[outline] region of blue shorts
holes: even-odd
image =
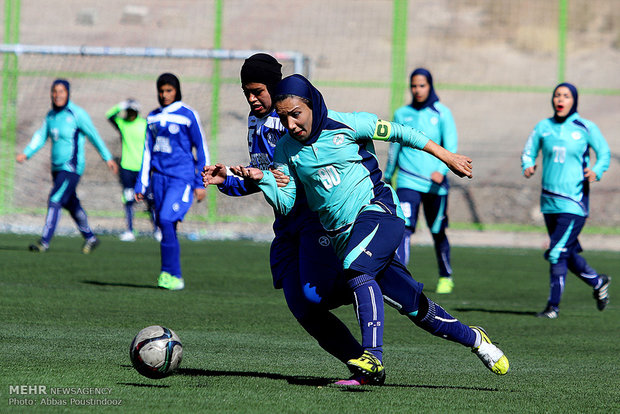
[[[403,188],[398,188],[397,193],[401,207],[405,216],[407,228],[415,231],[419,214],[420,203],[422,204],[424,213],[428,227],[433,234],[441,233],[448,226],[447,207],[448,195],[439,195],[431,193],[424,193],[414,190]]]
[[[576,215],[567,213],[560,213],[556,214],[544,214],[544,218],[550,240],[549,249],[545,252],[544,256],[550,263],[555,264],[562,260],[563,261],[574,254],[580,253],[582,249],[578,240],[578,237],[585,224],[586,217]]]
[[[180,179],[167,176],[157,173],[153,173],[151,179],[151,187],[153,194],[156,216],[159,221],[166,221],[173,222],[182,221],[184,217],[191,207],[193,199],[193,188],[192,184]]]
[[[48,199],[50,203],[56,203],[67,208],[72,205],[77,201],[78,202],[76,191],[77,186],[80,180],[80,176],[76,173],[64,171],[53,171],[52,176],[54,184]]]
[[[405,224],[404,220],[396,215],[381,211],[372,211],[368,210],[359,214],[347,235],[344,233],[336,237],[349,237],[343,253],[343,269],[351,269],[375,277],[385,269],[394,256],[404,234]]]

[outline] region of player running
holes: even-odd
[[[321,94],[307,79],[300,75],[291,75],[278,84],[275,95],[275,110],[288,132],[277,145],[273,160],[280,171],[290,177],[290,181],[285,187],[279,188],[273,172],[239,166],[230,169],[236,174],[256,181],[270,204],[282,214],[287,214],[294,205],[298,186],[305,190],[310,209],[316,211],[341,260],[347,284],[354,294],[354,305],[362,334],[363,354],[347,362],[354,375],[351,379],[337,382],[344,385],[381,384],[386,376],[382,361],[383,313],[382,296],[402,313],[408,315],[416,324],[434,335],[457,342],[472,348],[489,369],[498,374],[505,374],[509,368],[508,360],[500,349],[493,345],[482,328],[465,326],[422,293],[423,285],[413,279],[406,269],[395,257],[394,253],[402,238],[405,226],[403,215],[394,191],[389,185],[383,183],[371,139],[395,142],[429,152],[446,163],[451,170],[460,176],[472,177],[471,159],[445,150],[418,131],[399,124],[378,120],[376,115],[367,113],[347,113],[328,111]],[[409,280],[414,289],[413,295],[400,289],[404,280]]]
[[[581,117],[577,112],[578,94],[576,87],[569,83],[560,83],[554,90],[552,97],[553,117],[542,120],[536,126],[527,141],[521,157],[523,174],[527,179],[534,175],[536,168],[535,162],[538,155],[542,150],[543,167],[540,205],[550,239],[549,249],[543,255],[550,264],[550,291],[546,308],[536,316],[553,319],[558,317],[560,304],[568,269],[592,288],[598,310],[604,310],[609,301],[608,290],[610,279],[607,275],[597,273],[579,253],[583,251],[578,239],[589,213],[589,183],[600,180],[610,163],[610,149],[599,129],[594,123]],[[590,168],[590,148],[596,153],[596,163]]]
[[[30,251],[37,252],[44,252],[48,250],[61,214],[61,208],[67,209],[70,213],[85,241],[82,247],[82,252],[87,255],[99,244],[99,240],[92,231],[88,223],[87,215],[77,196],[76,189],[85,168],[85,136],[93,144],[111,171],[116,174],[118,169],[117,165],[85,110],[73,103],[70,99],[70,83],[64,79],[56,79],[51,85],[51,94],[52,108],[47,114],[42,125],[34,134],[30,142],[21,154],[17,155],[16,160],[21,163],[29,159],[44,146],[49,137],[52,141],[51,158],[51,171],[54,184],[48,199],[48,207],[45,225],[40,240],[29,246]]]
[[[173,73],[163,73],[157,80],[158,99],[161,106],[150,113],[147,118],[147,129],[141,170],[135,188],[136,200],[143,200],[148,190],[153,192],[154,205],[157,224],[163,234],[160,244],[161,272],[158,278],[158,286],[170,290],[180,290],[185,286],[180,263],[180,247],[177,235],[177,225],[185,216],[192,204],[193,194],[199,202],[205,197],[206,191],[203,187],[200,173],[205,165],[209,165],[209,153],[198,115],[194,110],[181,101],[181,89],[179,80]]]

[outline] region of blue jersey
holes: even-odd
[[[376,115],[368,113],[342,113],[329,110],[328,115],[328,123],[315,141],[309,144],[300,143],[288,134],[281,139],[277,146],[274,160],[279,169],[292,178],[286,187],[278,188],[273,175],[267,171],[258,183],[267,200],[277,210],[285,214],[289,212],[295,201],[296,184],[304,187],[310,209],[318,212],[321,223],[330,235],[334,236],[349,229],[361,211],[385,211],[384,197],[390,200],[389,205],[396,204],[396,214],[403,218],[395,193],[391,187],[381,181],[381,173],[371,139],[398,142],[420,149],[426,145],[428,138],[420,132],[412,128],[378,119]],[[340,252],[342,246],[334,246]]]
[[[432,172],[438,172],[445,176],[449,169],[443,162],[430,154],[407,147],[403,147],[398,143],[391,143],[388,155],[388,160],[384,173],[386,180],[390,181],[397,165],[399,169],[396,188],[406,188],[425,193],[444,195],[448,194],[448,184],[446,180],[440,185],[431,180]],[[457,132],[451,111],[438,101],[419,110],[409,105],[399,108],[394,115],[394,122],[410,126],[422,131],[432,140],[455,154],[457,150]]]
[[[51,157],[52,171],[65,171],[82,175],[85,167],[85,151],[84,147],[85,137],[95,146],[103,159],[107,162],[113,158],[92,122],[90,117],[85,110],[69,101],[62,110],[50,110],[47,114],[42,125],[34,134],[30,142],[23,152],[29,159],[43,147],[48,138],[52,139]]]
[[[252,114],[248,118],[248,146],[250,158],[249,166],[263,170],[267,170],[273,163],[275,148],[279,140],[286,132],[275,110],[261,119]],[[279,230],[291,226],[298,227],[299,223],[296,219],[300,217],[307,217],[310,212],[308,208],[303,188],[299,188],[292,211],[286,217],[275,210],[276,219],[274,225],[274,231],[278,234]],[[242,196],[255,193],[261,190],[252,181],[244,179],[228,172],[225,182],[217,187],[223,193],[232,196]]]
[[[608,145],[598,128],[593,122],[580,117],[578,113],[574,113],[562,123],[558,123],[552,118],[545,119],[538,123],[529,137],[521,157],[523,171],[528,168],[534,166],[538,153],[542,150],[542,181],[541,210],[544,214],[567,213],[587,217],[589,212],[588,199],[588,182],[584,175],[584,168],[589,167],[590,161],[590,148],[596,153],[596,163],[591,168],[598,180],[608,168],[610,163],[610,150]]]
[[[165,107],[152,111],[147,118],[147,129],[141,170],[135,188],[136,193],[144,194],[150,183],[151,172],[155,172],[172,178],[179,179],[195,188],[203,188],[201,173],[204,167],[210,164],[208,148],[197,113],[181,101],[177,101]],[[197,153],[194,158],[193,149]]]

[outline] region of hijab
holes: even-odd
[[[55,105],[52,98],[52,106],[54,110],[59,111],[63,109],[68,105],[70,97],[70,84],[67,80],[63,79],[57,79],[52,83],[51,88],[52,92],[54,88],[54,87],[59,84],[64,86],[67,92],[67,99],[64,105],[63,106],[59,106]]]
[[[569,83],[565,82],[559,84],[554,88],[551,101],[553,110],[554,110],[554,114],[553,119],[558,123],[562,123],[569,117],[573,114],[577,112],[578,102],[578,92],[576,87]],[[569,112],[566,117],[559,117],[555,111],[555,107],[553,103],[553,99],[558,88],[567,87],[570,91],[572,95],[573,99],[573,104]]]
[[[417,68],[411,73],[410,78],[410,86],[413,81],[413,77],[417,75],[421,75],[425,77],[429,85],[429,93],[427,99],[423,102],[417,102],[413,96],[411,105],[414,109],[419,110],[432,106],[435,102],[439,101],[439,99],[435,92],[431,73],[427,69],[421,68]]]
[[[258,53],[251,56],[245,60],[240,73],[241,81],[242,85],[254,82],[265,84],[270,94],[273,94],[276,86],[282,78],[281,65],[275,58],[270,55],[263,53]]]
[[[328,110],[321,94],[303,75],[295,74],[284,78],[276,87],[274,103],[288,95],[291,95],[303,98],[309,101],[312,112],[312,121],[311,132],[306,141],[302,142],[305,146],[316,141],[323,130],[327,127],[329,122],[328,117]]]

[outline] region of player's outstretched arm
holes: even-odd
[[[472,174],[473,166],[472,167],[473,160],[469,157],[464,155],[452,153],[430,139],[423,148],[424,151],[434,156],[446,164],[450,170],[460,177],[464,177],[473,178],[473,172]]]

